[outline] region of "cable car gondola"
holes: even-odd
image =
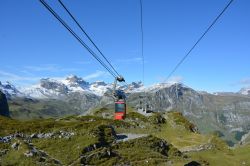
[[[117,120],[121,120],[125,119],[126,115],[126,101],[122,100],[118,100],[120,101],[116,101],[115,104],[115,114],[114,119]]]
[[[121,82],[125,81],[123,77],[119,76],[121,77],[116,77],[114,84],[113,93],[114,98],[115,102],[115,110],[114,119],[117,120],[121,120],[125,119],[126,115],[126,98],[125,93],[121,90],[116,90],[117,81]]]

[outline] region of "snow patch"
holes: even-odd
[[[245,87],[247,88],[243,88],[238,92],[241,94],[246,95],[250,95],[250,87]]]

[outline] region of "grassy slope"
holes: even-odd
[[[210,165],[225,165],[229,166],[250,165],[250,160],[249,156],[250,150],[250,146],[248,145],[249,146],[234,148],[236,149],[216,149],[205,151],[204,151],[197,153],[191,153],[189,154],[192,159],[196,160],[201,159],[199,160],[204,160],[209,161]]]
[[[82,113],[80,109],[75,109],[68,103],[63,101],[57,100],[34,100],[30,99],[16,98],[14,101],[10,100],[8,101],[11,117],[22,120],[31,119],[45,118],[49,118],[51,117],[56,118],[74,114],[75,115]]]
[[[177,116],[173,113],[168,113],[168,114],[164,116],[167,118],[167,123],[162,126],[161,131],[162,132],[159,132],[153,133],[160,138],[163,138],[168,140],[175,146],[180,149],[183,148],[191,146],[202,145],[200,144],[208,143],[211,136],[206,135],[202,135],[198,133],[190,132],[185,126],[185,125],[179,123],[174,120],[174,116]]]
[[[249,156],[250,150],[250,146],[240,147],[234,149],[230,149],[226,144],[226,143],[217,137],[213,135],[208,135],[191,132],[188,127],[193,125],[177,112],[170,112],[163,115],[166,119],[166,123],[154,126],[147,126],[146,133],[150,133],[156,137],[164,139],[168,141],[172,144],[177,148],[181,150],[198,147],[201,145],[211,144],[214,147],[210,150],[203,151],[197,152],[190,152],[186,153],[189,158],[190,159],[184,160],[175,161],[175,165],[182,165],[190,161],[194,160],[202,162],[207,162],[211,165],[239,165],[243,163],[250,166],[250,160]],[[136,114],[132,114],[134,119],[139,119],[143,122],[148,121],[151,125],[150,118],[145,118],[144,116]],[[100,109],[97,114],[100,115]],[[128,115],[128,118],[131,118],[131,115]],[[144,133],[142,129],[140,133]],[[107,110],[104,111],[107,112]]]
[[[96,131],[100,125],[112,125],[117,133],[136,133],[151,134],[152,136],[111,145],[112,149],[116,155],[110,158],[94,158],[88,162],[95,164],[111,165],[117,163],[129,163],[133,165],[163,165],[170,160],[176,165],[183,165],[193,160],[203,163],[207,162],[211,165],[231,165],[239,165],[243,163],[250,165],[249,153],[250,151],[250,146],[239,147],[235,149],[229,149],[225,143],[215,136],[209,135],[203,135],[196,133],[190,131],[191,122],[189,122],[178,113],[172,112],[163,115],[156,114],[149,118],[134,112],[130,107],[126,121],[116,121],[109,119],[104,119],[97,116],[103,116],[104,112],[112,114],[112,111],[108,109],[99,109],[95,111],[94,116],[77,117],[73,116],[59,119],[47,119],[27,121],[10,120],[6,118],[0,117],[0,136],[4,136],[19,131],[28,134],[43,132],[57,132],[61,130],[77,133],[69,139],[33,139],[32,142],[38,149],[43,150],[50,156],[59,160],[66,165],[73,163],[77,165],[80,163],[79,157],[82,155],[84,148],[97,142],[99,138],[92,133]],[[0,155],[0,165],[25,165],[34,165],[39,159],[35,157],[27,158],[22,154],[28,150],[24,143],[20,145],[21,149],[17,151],[10,148],[10,144],[6,144],[0,143],[0,151],[4,149],[9,149],[8,155]],[[209,144],[213,145],[211,150],[206,150],[198,152],[187,152],[181,156],[171,153],[164,155],[157,149],[153,146],[160,138],[172,144],[172,150],[176,148],[183,151],[197,147],[201,145]],[[105,149],[101,148],[91,152],[93,157],[96,154],[102,154]],[[165,122],[162,121],[162,116],[165,118]],[[14,139],[12,143],[18,141]],[[107,137],[111,136],[108,133]]]

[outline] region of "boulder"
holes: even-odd
[[[20,143],[18,142],[16,142],[12,144],[11,147],[16,150],[20,149],[19,148]]]
[[[30,138],[38,138],[38,137],[36,133],[34,133],[30,135]]]

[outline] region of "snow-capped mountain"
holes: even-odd
[[[111,92],[113,88],[113,83],[106,83],[102,81],[98,81],[92,82],[90,83],[85,81],[81,78],[74,75],[72,75],[62,79],[44,78],[40,80],[39,84],[32,85],[28,87],[22,87],[18,89],[13,85],[8,82],[4,84],[0,82],[0,90],[2,90],[8,96],[16,97],[19,96],[24,96],[32,98],[57,98],[64,97],[72,93],[91,94],[93,94],[97,96],[102,96],[107,92]],[[132,82],[132,83],[128,85],[118,84],[117,87],[123,90],[127,93],[137,92],[143,90],[143,84],[140,82]]]
[[[93,94],[97,96],[103,96],[104,94],[113,90],[113,83],[106,83],[102,81],[96,81],[90,83],[75,75],[72,75],[62,79],[42,78],[38,84],[32,85],[28,87],[22,87],[17,89],[16,87],[8,82],[4,84],[0,82],[0,88],[7,96],[11,97],[23,96],[33,98],[57,98],[64,97],[72,93]],[[175,83],[160,83],[146,87],[145,88],[140,80],[139,82],[133,82],[130,84],[118,84],[117,87],[118,88],[125,91],[125,93],[129,93],[144,92],[142,91],[148,92],[152,92],[156,91],[160,89],[169,87]]]
[[[85,94],[91,93],[100,96],[107,91],[107,89],[111,86],[106,84],[103,82],[99,82],[101,81],[90,83],[85,81],[81,78],[73,75],[63,79],[50,79],[52,78],[41,79],[39,83],[35,85],[29,86],[31,87],[22,88],[21,91],[28,96],[34,98],[51,98],[49,97],[55,98],[62,97],[71,93],[76,93],[74,92],[81,93],[87,93]]]
[[[7,98],[10,98],[11,96],[18,97],[25,95],[23,94],[13,85],[9,82],[3,83],[0,81],[0,90],[5,94]]]
[[[241,94],[246,95],[250,95],[250,87],[245,87],[247,88],[243,88],[238,92]]]
[[[182,87],[188,87],[183,84],[179,83],[173,83],[175,82],[172,83],[158,83],[148,87],[144,90],[147,92],[155,92],[161,89],[168,88],[169,88],[174,85],[177,87],[175,88]]]
[[[113,89],[113,83],[106,83],[102,81],[88,82],[84,80],[80,77],[73,75],[67,76],[69,77],[59,79],[45,78],[41,79],[39,83],[26,87],[17,88],[9,82],[3,83],[0,82],[0,90],[6,94],[7,98],[14,97],[20,97],[41,98],[59,98],[64,97],[72,93],[91,94],[101,97],[108,92],[110,93]],[[161,89],[169,88],[173,85],[181,85],[179,86],[189,88],[184,85],[177,83],[161,83],[155,84],[144,88],[142,81],[139,82],[133,82],[127,85],[123,84],[118,84],[117,87],[125,91],[125,93],[132,94],[130,93],[148,92],[153,93]],[[248,88],[242,88],[238,94],[246,95],[250,95],[250,87]],[[233,95],[231,94],[237,95],[237,93],[218,92],[213,95]]]

